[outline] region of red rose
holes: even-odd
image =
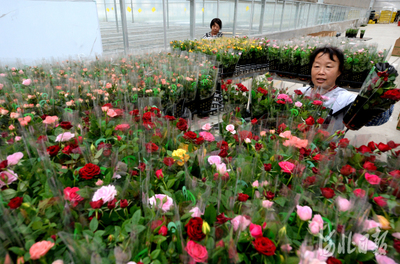
[[[329,148],[332,148],[330,149],[335,150],[337,147],[335,143],[336,142],[330,142],[329,144]]]
[[[358,148],[356,148],[356,150],[364,154],[365,153],[372,153],[372,150],[368,147],[364,145],[363,145]]]
[[[138,116],[139,114],[139,110],[137,109],[135,109],[129,112],[129,114],[133,116]]]
[[[167,166],[171,167],[174,163],[174,159],[170,157],[165,157],[163,161],[163,163]]]
[[[273,166],[269,163],[267,164],[263,164],[264,166],[264,170],[268,172],[271,171],[272,167]]]
[[[312,171],[314,174],[318,174],[319,173],[319,169],[315,167],[314,168],[313,166]]]
[[[59,126],[64,129],[67,130],[68,130],[73,127],[70,122],[66,122],[64,121],[60,123]]]
[[[115,197],[113,200],[109,201],[107,205],[108,209],[110,209],[110,210],[115,208],[117,200]]]
[[[377,148],[377,144],[372,141],[371,141],[366,145],[373,151]]]
[[[314,125],[315,123],[315,121],[313,117],[311,116],[309,116],[305,121],[306,124],[309,125]]]
[[[239,193],[238,196],[238,201],[242,202],[246,202],[248,200],[249,196],[249,195],[241,193]]]
[[[262,149],[263,147],[263,145],[259,143],[256,143],[255,146],[256,151],[258,151]]]
[[[177,119],[173,116],[171,116],[165,115],[164,118],[165,119],[169,121],[173,121]]]
[[[391,140],[392,141],[387,142],[387,144],[389,147],[393,149],[394,148],[398,148],[396,147],[400,146],[400,144],[396,144],[395,142]]]
[[[107,143],[102,142],[98,145],[97,150],[103,149],[103,156],[108,157],[111,155],[112,145],[113,144]]]
[[[393,89],[386,91],[382,96],[381,94],[381,98],[390,99],[394,101],[399,101],[400,99],[400,89]],[[384,78],[387,79],[387,77]]]
[[[0,169],[2,169],[7,168],[8,164],[8,160],[7,159],[3,161],[0,163]]]
[[[185,132],[183,136],[184,139],[189,140],[195,140],[197,138],[197,134],[195,132],[189,131],[187,132]]]
[[[305,132],[309,131],[310,128],[305,124],[303,123],[299,124],[298,123],[297,129],[301,132]]]
[[[187,230],[187,233],[190,239],[196,241],[200,241],[204,239],[206,235],[202,232],[202,228],[203,222],[202,218],[198,217],[193,217],[195,218],[191,218],[186,226],[185,226]]]
[[[166,236],[168,233],[168,229],[164,224],[159,230],[158,234],[164,236]]]
[[[327,188],[320,188],[323,196],[327,199],[333,198],[335,195],[334,190],[330,188],[326,187]]]
[[[92,208],[93,209],[97,209],[101,208],[104,203],[102,199],[101,199],[97,201],[93,201],[89,203]]]
[[[392,177],[396,179],[400,178],[400,170],[394,170],[388,173],[392,176],[394,176]]]
[[[216,223],[221,224],[223,224],[232,219],[233,218],[229,218],[225,217],[224,213],[219,214],[216,218],[216,220],[217,218]]]
[[[159,227],[164,223],[164,220],[155,220],[153,221],[152,221],[150,226],[153,231]]]
[[[253,135],[253,139],[256,141],[259,141],[260,137],[256,135]]]
[[[344,176],[348,176],[355,173],[356,171],[356,169],[347,164],[345,165],[340,169],[340,173]]]
[[[9,203],[8,202],[8,206],[12,209],[15,209],[20,207],[23,201],[23,197],[16,197],[12,199],[11,199]]]
[[[363,198],[366,194],[366,191],[362,189],[355,189],[353,192],[355,196],[359,198]]]
[[[260,238],[256,238],[254,242],[252,242],[254,247],[258,252],[267,256],[273,256],[275,253],[276,247],[274,243],[269,239],[265,237],[258,237]]]
[[[79,170],[79,174],[81,178],[88,180],[92,179],[95,176],[99,175],[101,172],[100,167],[96,165],[91,163],[89,163],[84,166],[84,167]]]
[[[302,91],[297,89],[293,91],[298,95],[302,95],[304,93],[300,92]]]
[[[58,153],[60,149],[59,145],[54,145],[47,148],[47,153],[52,157],[56,156]]]
[[[333,257],[329,257],[327,260],[327,264],[342,264],[342,260],[341,262],[340,260]]]
[[[395,250],[399,253],[400,253],[400,240],[398,239],[394,239],[394,241],[393,246]]]
[[[200,136],[193,142],[197,145],[200,145],[204,143],[204,137]]]
[[[186,120],[182,118],[179,118],[179,120],[177,124],[176,125],[177,128],[182,131],[186,131],[188,129],[188,125]]]
[[[46,135],[42,135],[40,136],[39,136],[36,142],[39,143],[44,143],[48,139]]]
[[[251,120],[251,124],[253,124],[253,125],[257,124],[258,120],[255,118]]]
[[[273,192],[269,191],[265,192],[264,190],[264,193],[263,193],[266,198],[266,199],[270,200],[274,199],[275,195]]]
[[[311,149],[309,149],[302,147],[299,151],[302,156],[309,156],[311,153]]]
[[[151,142],[147,143],[146,142],[145,146],[148,153],[152,153],[157,151],[160,148],[157,145]]]
[[[386,199],[380,196],[374,198],[373,199],[378,206],[383,207],[387,206],[387,202]]]
[[[224,149],[223,149],[219,152],[218,156],[222,157],[223,158],[227,157],[228,154],[226,150]]]
[[[144,163],[139,163],[138,169],[142,172],[146,169],[146,164]]]
[[[114,106],[110,103],[107,103],[102,106],[105,107],[111,108]]]
[[[344,139],[339,140],[338,147],[345,148],[349,145],[349,140],[346,138],[342,138]]]
[[[366,161],[363,166],[364,169],[369,170],[375,171],[377,168],[374,164],[368,161]]]
[[[222,140],[217,143],[217,147],[220,149],[223,149],[228,150],[229,147],[227,142],[223,140]]]
[[[317,121],[318,124],[323,124],[324,123],[324,119],[322,118],[318,118]]]
[[[303,180],[303,184],[305,187],[309,187],[309,186],[314,184],[316,180],[316,177],[314,176],[311,176],[307,177],[307,178]]]
[[[391,150],[391,149],[388,145],[381,143],[379,143],[377,147],[378,147],[378,148],[381,152],[385,152]]]
[[[121,199],[120,202],[120,207],[123,208],[127,207],[128,205],[128,201],[125,199]]]
[[[324,103],[322,101],[318,100],[314,100],[312,104],[314,105],[318,105],[316,106],[321,105]]]

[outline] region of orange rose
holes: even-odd
[[[32,245],[29,251],[32,260],[36,260],[39,259],[45,255],[55,244],[49,241],[39,241],[41,242],[36,242],[36,243]]]

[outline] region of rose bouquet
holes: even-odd
[[[395,103],[400,100],[400,90],[396,88],[394,82],[398,74],[396,70],[392,66],[387,63],[377,63],[364,83],[362,89],[349,110],[344,117],[343,122],[349,130],[357,130],[368,123],[370,120],[386,111]]]

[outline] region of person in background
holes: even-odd
[[[333,133],[333,132],[344,129],[343,118],[347,111],[351,106],[357,95],[342,88],[337,85],[344,70],[344,56],[342,51],[335,47],[331,47],[327,46],[318,48],[313,52],[310,58],[311,76],[311,83],[309,87],[305,87],[298,89],[307,96],[318,94],[330,98],[324,102],[324,106],[330,109],[330,113],[326,119],[326,123],[330,123],[328,130]],[[367,124],[367,126],[377,126],[386,123],[389,119],[393,110],[393,105],[389,110],[376,117]]]
[[[215,18],[211,20],[210,27],[211,31],[205,34],[202,38],[203,39],[210,39],[222,37],[223,35],[220,31],[222,28],[222,22],[219,18]]]

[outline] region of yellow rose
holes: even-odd
[[[174,151],[173,150],[172,156],[174,157],[178,157],[181,159],[177,160],[177,164],[180,166],[184,165],[184,164],[190,157],[187,153],[186,155],[186,150],[182,149],[178,149]]]
[[[377,216],[377,217],[379,221],[382,226],[383,231],[384,230],[388,230],[391,229],[390,223],[389,222],[384,216],[378,215]]]

